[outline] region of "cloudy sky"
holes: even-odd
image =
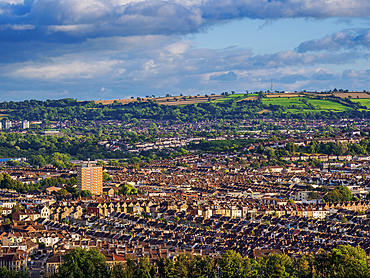
[[[126,98],[149,95],[162,96],[168,93],[173,95],[215,93],[234,90],[238,92],[268,90],[273,77],[275,90],[327,90],[335,88],[354,90],[370,90],[370,68],[368,62],[370,43],[370,0],[174,0],[170,1],[142,0],[0,0],[0,101],[7,100],[76,98],[80,100]]]

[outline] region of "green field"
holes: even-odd
[[[295,105],[295,107],[288,108],[287,112],[296,113],[306,112],[311,111],[317,112],[322,111],[327,111],[340,112],[344,111],[351,110],[351,108],[336,102],[329,100],[323,100],[313,99],[302,97],[281,97],[277,98],[266,98],[262,99],[262,103],[269,105],[269,104],[278,105],[282,106],[287,107]],[[310,108],[309,104],[311,104],[316,108],[314,109]],[[304,99],[307,100],[307,104],[301,101]],[[303,110],[299,109],[303,107]],[[370,106],[370,101],[369,104]]]
[[[262,103],[269,105],[269,104],[278,105],[286,107],[290,105],[296,105],[307,106],[302,102],[299,100],[303,98],[296,97],[290,98],[289,98],[280,97],[282,98],[266,98],[262,99]]]
[[[361,104],[362,105],[367,106],[365,107],[370,108],[370,98],[365,98],[367,99],[351,99],[352,102],[356,102]]]
[[[320,106],[320,109],[323,110],[330,110],[340,112],[344,111],[351,110],[351,108],[343,105],[339,103],[337,103],[333,101],[328,100],[324,100],[310,99],[309,102],[310,103],[315,106]]]
[[[228,96],[224,96],[223,98],[221,98],[211,101],[214,102],[222,102],[231,100],[237,98],[244,98],[252,96],[257,96],[257,94],[247,94],[249,95],[243,94],[229,94]]]

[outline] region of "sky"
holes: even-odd
[[[281,91],[318,91],[334,89],[370,90],[370,68],[368,63],[370,43],[370,0],[174,0],[170,1],[142,0],[0,0],[0,101],[16,101],[28,99],[50,99],[73,98],[80,100],[119,99],[151,96],[208,94],[234,91],[239,92],[269,90],[273,78],[273,89]]]

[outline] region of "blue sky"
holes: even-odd
[[[368,64],[370,41],[370,0],[223,0],[182,0],[164,1],[150,0],[0,0],[0,101],[7,100],[76,98],[80,100],[126,98],[149,95],[162,96],[166,94],[180,95],[214,93],[218,94],[224,91],[256,91],[269,89],[273,77],[275,90],[327,90],[335,88],[354,90],[370,90],[370,70]]]

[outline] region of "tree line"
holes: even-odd
[[[4,174],[0,173],[0,188],[3,189],[7,189],[14,190],[21,193],[26,193],[31,190],[37,190],[39,186],[39,184],[37,183],[33,184],[31,181],[29,184],[25,183],[12,179],[10,175],[8,174]]]
[[[199,278],[214,278],[219,277],[223,278],[282,277],[299,277],[303,278],[322,277],[360,277],[369,277],[370,273],[369,264],[365,251],[359,248],[348,246],[335,247],[329,252],[322,251],[314,254],[290,257],[285,254],[272,254],[254,259],[244,258],[237,252],[230,250],[224,252],[220,258],[213,259],[207,256],[194,256],[190,254],[183,254],[173,258],[162,258],[152,265],[146,257],[138,259],[129,259],[125,262],[109,267],[103,254],[94,249],[87,250],[79,248],[73,250],[64,256],[64,263],[60,267],[58,273],[51,276],[55,278],[123,278]]]
[[[76,159],[85,159],[89,158],[93,159],[130,157],[133,155],[125,154],[120,151],[109,152],[105,147],[98,144],[99,140],[99,137],[91,136],[65,136],[61,137],[49,136],[43,136],[35,134],[30,134],[24,135],[16,133],[4,133],[0,133],[0,157],[10,158],[27,157],[32,165],[42,166],[47,164],[51,164],[57,167],[66,167],[70,166],[69,162],[73,156]]]
[[[370,111],[367,111],[363,106],[348,99],[338,100],[337,98],[329,99],[353,108],[342,112],[325,111],[319,110],[315,111],[310,103],[305,104],[312,110],[307,111],[303,110],[299,113],[291,113],[288,108],[281,105],[263,103],[261,98],[253,100],[243,100],[239,101],[232,99],[221,102],[205,102],[201,103],[175,106],[159,105],[155,100],[141,101],[141,100],[124,104],[118,102],[108,105],[99,104],[92,101],[78,102],[73,99],[50,100],[44,101],[28,100],[20,102],[6,102],[0,103],[0,108],[10,119],[17,120],[21,120],[26,119],[31,120],[63,121],[67,120],[76,121],[118,120],[127,122],[134,118],[139,119],[166,120],[173,120],[185,122],[192,122],[204,120],[235,119],[256,119],[261,117],[260,113],[270,118],[311,119],[330,119],[353,118],[370,118]]]

